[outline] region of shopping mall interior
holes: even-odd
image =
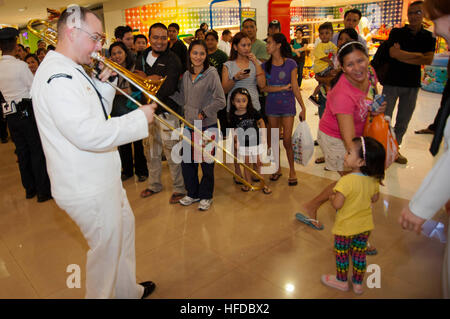
[[[332,229],[336,212],[328,201],[318,209],[318,217],[324,226],[324,230],[316,230],[296,220],[295,214],[302,209],[302,205],[339,177],[336,172],[324,170],[324,164],[316,164],[315,159],[322,156],[321,148],[315,145],[313,157],[307,165],[295,164],[299,185],[288,186],[289,167],[282,143],[280,160],[283,174],[276,182],[265,175],[265,180],[273,192],[269,196],[259,191],[244,192],[233,181],[233,176],[216,164],[213,202],[209,211],[199,211],[196,205],[169,204],[173,186],[167,162],[163,162],[162,191],[148,198],[139,196],[147,183],[138,181],[137,176],[123,182],[135,219],[136,266],[137,282],[152,280],[158,285],[150,298],[159,299],[235,299],[384,298],[443,298],[443,261],[447,242],[448,214],[442,209],[426,222],[420,234],[403,230],[398,221],[402,209],[407,206],[428,173],[444,151],[443,145],[437,157],[431,156],[429,149],[433,136],[414,133],[432,123],[440,104],[447,66],[446,65],[426,65],[416,107],[401,146],[402,155],[408,159],[407,164],[393,163],[386,171],[386,176],[380,189],[381,197],[373,206],[374,229],[369,241],[378,251],[377,255],[367,256],[368,271],[366,279],[373,273],[380,274],[379,285],[364,284],[364,294],[359,296],[351,292],[343,292],[324,286],[320,279],[322,274],[336,272]],[[89,247],[77,225],[52,199],[43,203],[25,198],[13,142],[9,140],[0,147],[0,298],[81,298],[85,297],[86,257]],[[94,4],[87,0],[79,0],[79,4],[89,7],[103,19],[107,47],[114,41],[114,28],[120,25],[129,25],[135,34],[148,34],[149,26],[156,22],[168,23],[177,22],[180,26],[180,35],[192,35],[203,21],[220,33],[227,28],[234,34],[239,31],[241,22],[247,17],[257,20],[257,39],[266,39],[269,22],[278,18],[285,36],[293,38],[296,26],[303,25],[308,43],[313,45],[317,38],[319,24],[331,21],[336,32],[343,28],[343,13],[350,8],[358,8],[364,16],[357,30],[366,37],[369,54],[373,56],[381,42],[387,39],[392,28],[402,26],[407,20],[406,12],[410,0],[320,0],[269,1],[265,0],[224,1],[211,4],[203,0],[127,1],[112,0]],[[21,44],[36,50],[38,37],[27,30],[26,25],[31,18],[48,19],[47,9],[60,10],[71,2],[62,0],[29,2],[21,1],[1,3],[0,24],[18,26]],[[307,53],[300,93],[306,106],[306,119],[315,140],[319,124],[318,107],[308,99],[317,83],[312,72],[313,56]],[[80,266],[81,287],[69,288],[71,264]],[[443,38],[438,38],[435,55],[448,56],[448,48]],[[427,21],[426,27],[432,30],[431,22]],[[300,123],[296,115],[294,128]],[[297,103],[297,115],[301,106]]]

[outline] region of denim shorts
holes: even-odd
[[[295,118],[296,113],[282,113],[280,114],[265,114],[269,117],[289,117],[294,116]]]

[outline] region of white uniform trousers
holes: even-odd
[[[90,249],[87,254],[86,277],[86,298],[139,298],[143,295],[144,287],[136,283],[135,236],[135,220],[124,189],[120,182],[106,189],[102,193],[80,199],[62,200],[55,199],[58,205],[65,210],[80,228],[88,243]]]

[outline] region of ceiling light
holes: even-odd
[[[18,11],[21,12],[25,11],[27,8],[28,7],[22,7],[24,8],[19,8]]]

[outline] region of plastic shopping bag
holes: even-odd
[[[365,136],[374,138],[384,146],[386,152],[385,167],[386,169],[397,159],[398,155],[398,151],[399,147],[395,137],[395,134],[390,124],[390,117],[383,114],[379,114],[375,116],[369,115],[366,121],[363,135]]]
[[[313,155],[314,151],[314,142],[310,130],[309,126],[306,121],[301,121],[295,130],[292,138],[292,142],[294,154],[294,161],[299,164],[306,166],[311,159]]]

